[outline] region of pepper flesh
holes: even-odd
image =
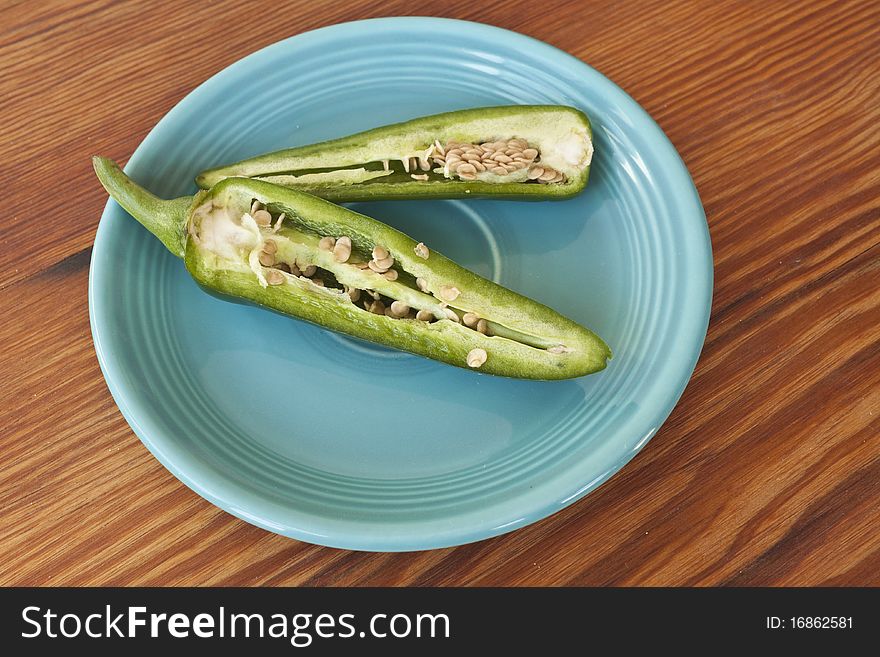
[[[478,371],[503,376],[534,379],[561,379],[581,376],[603,369],[611,353],[606,344],[592,332],[547,307],[481,277],[431,250],[427,258],[417,255],[418,242],[385,224],[302,192],[257,180],[230,178],[192,197],[163,201],[130,180],[111,159],[94,158],[95,171],[108,193],[184,262],[193,279],[210,291],[256,304],[340,332],[465,368],[473,349],[484,349],[488,356]],[[286,258],[306,259],[340,283],[367,290],[434,314],[436,322],[374,314],[354,304],[345,290],[319,286],[309,279],[256,263],[253,254],[269,240],[275,243],[278,254]],[[488,336],[445,317],[447,308],[438,291],[448,285],[460,291],[450,306],[458,313],[475,312],[496,330]],[[352,263],[365,262],[374,247],[381,245],[389,252],[400,275],[396,281]],[[337,262],[331,253],[317,246],[323,236],[348,236],[352,243],[352,262]],[[249,213],[255,201],[280,217],[274,225],[258,226]],[[274,271],[284,276],[281,285],[267,285],[265,276]],[[421,278],[425,292],[412,282]]]
[[[419,118],[320,143],[281,150],[202,172],[195,180],[200,187],[209,188],[228,176],[260,178],[295,188],[336,202],[393,199],[487,197],[540,200],[569,198],[581,192],[587,183],[593,151],[591,126],[588,117],[578,109],[562,106],[500,106],[456,111]],[[540,185],[535,181],[514,181],[515,176],[494,176],[489,172],[478,173],[476,180],[453,179],[442,173],[410,172],[404,162],[423,155],[435,142],[444,145],[451,141],[476,143],[519,138],[539,151],[538,162],[564,174],[564,182]],[[383,162],[391,163],[391,173],[384,171]],[[413,180],[412,174],[426,176],[427,180]]]

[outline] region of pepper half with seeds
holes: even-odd
[[[581,376],[603,369],[612,352],[598,336],[547,307],[481,277],[383,223],[299,191],[258,180],[231,177],[194,196],[162,201],[129,179],[112,160],[95,157],[95,172],[109,194],[183,261],[192,277],[207,290],[250,302],[346,334],[455,365],[501,376],[535,379],[561,379]]]
[[[574,108],[562,106],[502,106],[463,110],[434,115],[386,126],[334,140],[270,153],[200,173],[195,182],[207,189],[226,177],[249,177],[288,186],[337,202],[385,199],[491,197],[540,200],[569,198],[581,192],[587,183],[593,151],[591,126],[586,114]]]

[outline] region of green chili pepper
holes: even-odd
[[[195,196],[163,201],[133,182],[110,159],[95,157],[95,172],[109,194],[183,261],[192,277],[207,290],[243,300],[363,339],[455,365],[497,375],[535,379],[559,379],[581,376],[603,369],[611,353],[603,341],[593,333],[547,307],[474,274],[385,224],[299,191],[258,180],[232,177]]]
[[[407,198],[440,198],[493,197],[523,199],[563,199],[580,193],[586,185],[593,151],[591,127],[587,116],[575,108],[560,106],[505,106],[470,109],[424,117],[325,142],[278,151],[203,172],[195,179],[200,187],[209,188],[226,177],[249,177],[285,185],[337,202]]]

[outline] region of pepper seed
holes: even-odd
[[[318,245],[320,249],[328,251],[332,251],[336,243],[336,239],[331,236],[326,236],[321,238]]]
[[[445,285],[440,287],[439,292],[439,296],[442,300],[451,302],[458,298],[460,294],[460,290],[455,287],[451,285]]]
[[[275,264],[275,255],[261,251],[258,257],[260,264],[266,267],[269,267]]]
[[[427,310],[419,310],[416,314],[416,319],[420,321],[431,322],[434,318],[433,313]]]
[[[342,236],[335,242],[335,246],[333,247],[334,259],[338,262],[342,263],[347,261],[351,255],[352,247],[351,239],[346,236]]]
[[[394,263],[394,258],[389,255],[388,257],[381,259],[374,259],[374,261],[379,268],[383,270],[389,269]]]
[[[397,271],[393,269],[389,269],[381,274],[388,280],[393,281],[397,280],[399,275]]]
[[[409,313],[410,307],[403,302],[397,300],[391,303],[390,309],[393,316],[400,318],[405,316]]]
[[[469,351],[466,360],[468,366],[472,368],[478,368],[487,361],[487,353],[484,349],[476,348]]]
[[[429,255],[429,250],[423,242],[419,242],[414,249],[415,255],[423,259],[428,259]]]
[[[318,268],[314,265],[308,265],[301,270],[302,275],[310,279],[316,272]]]
[[[468,312],[463,315],[462,320],[465,326],[472,328],[476,326],[480,318],[475,313]]]
[[[441,168],[433,169],[447,177],[457,175],[462,181],[471,181],[480,178],[479,174],[489,171],[498,176],[505,176],[520,169],[528,168],[540,155],[539,149],[530,146],[527,140],[519,137],[506,140],[478,143],[458,143],[450,140],[446,143],[445,152],[437,139],[420,158]],[[554,183],[564,181],[565,177],[554,171],[552,178],[549,173],[543,180],[544,167],[540,167],[526,179],[544,183]]]
[[[279,285],[284,283],[285,279],[284,274],[280,271],[276,269],[272,269],[266,273],[266,280],[269,285]]]
[[[277,243],[272,240],[266,240],[263,246],[263,251],[269,254],[275,254],[277,251]]]
[[[266,226],[270,225],[272,219],[271,215],[268,211],[264,210],[257,210],[252,216],[256,223],[260,226]]]
[[[489,330],[487,321],[484,319],[480,319],[476,325],[476,330],[480,333],[484,335],[488,335]]]
[[[427,292],[428,290],[427,282],[422,278],[420,277],[416,279],[417,288],[418,287],[422,292]]]

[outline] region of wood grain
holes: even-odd
[[[0,162],[6,208],[0,252],[0,454],[0,584],[239,585],[880,585],[880,135],[880,4],[873,2],[556,2],[550,12],[540,3],[409,2],[157,3],[58,0],[0,5]],[[638,457],[598,491],[550,518],[509,535],[458,548],[406,554],[367,554],[316,547],[271,535],[217,510],[180,484],[149,455],[119,414],[101,377],[90,338],[86,294],[90,247],[105,196],[93,179],[88,156],[99,152],[124,161],[162,115],[204,79],[247,53],[292,34],[348,19],[413,13],[479,20],[533,35],[579,56],[623,86],[654,116],[681,153],[697,184],[708,215],[715,255],[716,287],[709,335],[694,377],[668,422]]]

